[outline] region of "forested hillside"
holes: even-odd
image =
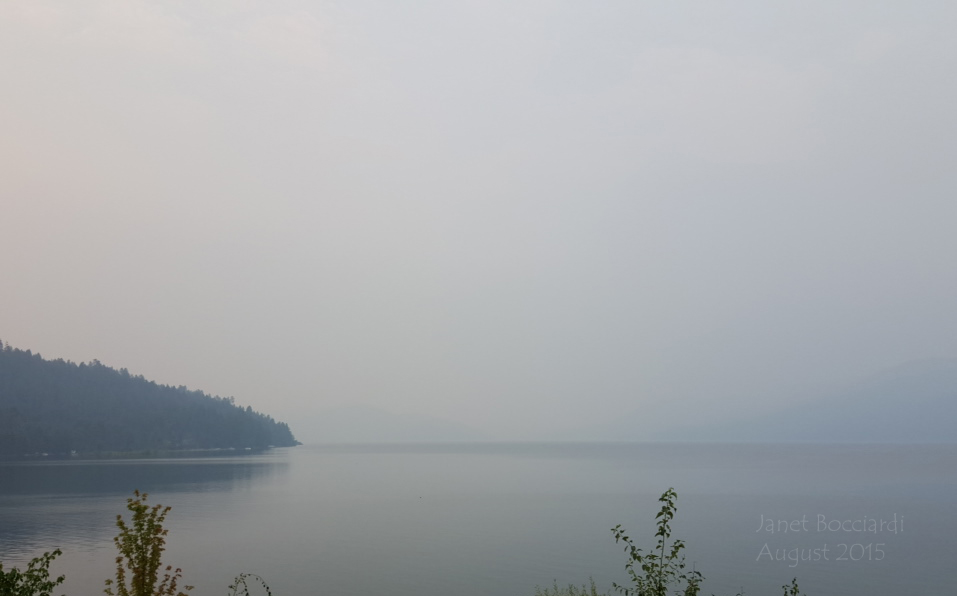
[[[268,416],[234,404],[233,399],[207,395],[203,392],[159,384],[131,374],[125,369],[115,370],[96,361],[78,364],[60,359],[46,360],[28,350],[15,349],[0,342],[0,456],[18,456],[37,453],[63,454],[223,448],[263,448],[269,446],[292,446],[298,444],[287,425]]]

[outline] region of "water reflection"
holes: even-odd
[[[209,493],[226,494],[249,489],[257,485],[276,481],[287,473],[289,464],[281,452],[232,457],[22,462],[0,463],[0,560],[12,565],[30,558],[39,552],[65,546],[76,549],[90,549],[101,546],[115,535],[115,519],[133,490],[165,496],[180,493]],[[153,501],[169,503],[169,499]]]
[[[744,585],[749,594],[780,593],[780,586],[797,574],[806,594],[949,594],[953,538],[957,533],[955,467],[957,446],[629,445],[625,444],[551,445],[303,446],[247,458],[52,463],[0,467],[0,559],[14,566],[58,545],[65,551],[55,570],[67,576],[64,593],[89,594],[101,592],[103,579],[112,575],[114,521],[134,487],[151,493],[150,501],[173,506],[167,561],[182,566],[197,594],[221,592],[238,571],[250,571],[265,576],[276,594],[328,593],[349,596],[386,592],[399,596],[531,594],[535,585],[585,581],[593,575],[602,591],[624,579],[622,549],[612,541],[609,529],[620,522],[645,544],[652,540],[658,494],[673,485],[680,494],[675,533],[689,542],[688,557],[707,576],[707,593],[734,594]],[[768,535],[756,531],[761,515],[779,520],[821,515],[834,519],[906,516],[908,531],[897,534],[810,532]],[[825,543],[871,544],[882,543],[885,560],[802,563],[798,568],[757,558],[766,542],[773,548],[820,547]]]

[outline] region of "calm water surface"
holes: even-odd
[[[777,594],[795,575],[807,595],[897,596],[954,593],[951,565],[957,552],[957,446],[817,446],[586,444],[493,444],[425,446],[307,446],[242,457],[0,464],[0,562],[19,566],[45,550],[64,549],[52,571],[68,575],[63,591],[70,595],[102,594],[103,580],[112,575],[114,520],[134,488],[150,493],[150,501],[172,506],[166,562],[182,567],[195,595],[222,594],[237,572],[254,572],[266,577],[276,596],[315,594],[415,596],[532,596],[536,585],[582,583],[593,577],[601,590],[624,580],[624,554],[609,529],[622,523],[640,545],[653,546],[657,496],[673,485],[679,495],[674,534],[688,543],[687,557],[705,576],[705,594],[732,595],[744,588],[746,595]]]

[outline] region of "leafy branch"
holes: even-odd
[[[162,567],[161,557],[165,547],[165,540],[168,530],[162,525],[171,508],[156,504],[151,507],[146,503],[148,495],[137,490],[132,498],[127,498],[127,508],[131,513],[131,525],[127,524],[121,515],[117,515],[116,525],[121,530],[113,540],[120,554],[116,559],[116,579],[107,579],[105,593],[109,596],[189,596],[177,588],[183,570],[167,565],[164,569],[163,579],[159,580],[159,573]],[[187,593],[193,586],[183,586]]]
[[[682,540],[676,539],[668,543],[672,533],[671,524],[677,510],[676,504],[677,494],[674,488],[669,488],[658,500],[663,504],[657,515],[656,548],[646,553],[637,547],[619,523],[612,530],[617,544],[623,541],[628,558],[626,569],[633,586],[628,587],[613,583],[613,588],[624,596],[667,596],[670,586],[675,585],[679,589],[684,584],[683,590],[675,592],[687,596],[696,596],[699,592],[703,575],[696,570],[686,571],[685,557],[681,554],[686,545]]]
[[[0,596],[51,596],[55,588],[65,581],[65,576],[61,575],[55,579],[50,580],[49,571],[50,562],[63,553],[59,548],[51,552],[45,552],[42,556],[34,558],[29,562],[26,570],[22,571],[16,567],[4,572],[2,562],[0,562]]]

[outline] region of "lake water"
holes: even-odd
[[[22,566],[32,557],[59,546],[64,552],[52,569],[67,576],[63,591],[73,596],[102,594],[103,580],[113,575],[115,520],[134,488],[150,493],[150,502],[171,505],[166,562],[184,568],[184,582],[196,585],[193,595],[222,594],[238,572],[254,572],[266,578],[276,596],[319,594],[345,596],[384,594],[391,596],[533,596],[536,585],[583,583],[593,576],[600,590],[625,580],[625,556],[609,530],[620,522],[640,546],[653,546],[658,496],[672,485],[679,494],[673,535],[687,541],[687,560],[705,575],[704,593],[730,596],[744,588],[746,596],[775,595],[795,576],[808,596],[900,596],[956,593],[951,570],[957,548],[957,446],[661,445],[633,444],[494,444],[422,446],[305,446],[240,457],[22,463],[0,464],[0,562]],[[761,522],[772,519],[772,533]]]

